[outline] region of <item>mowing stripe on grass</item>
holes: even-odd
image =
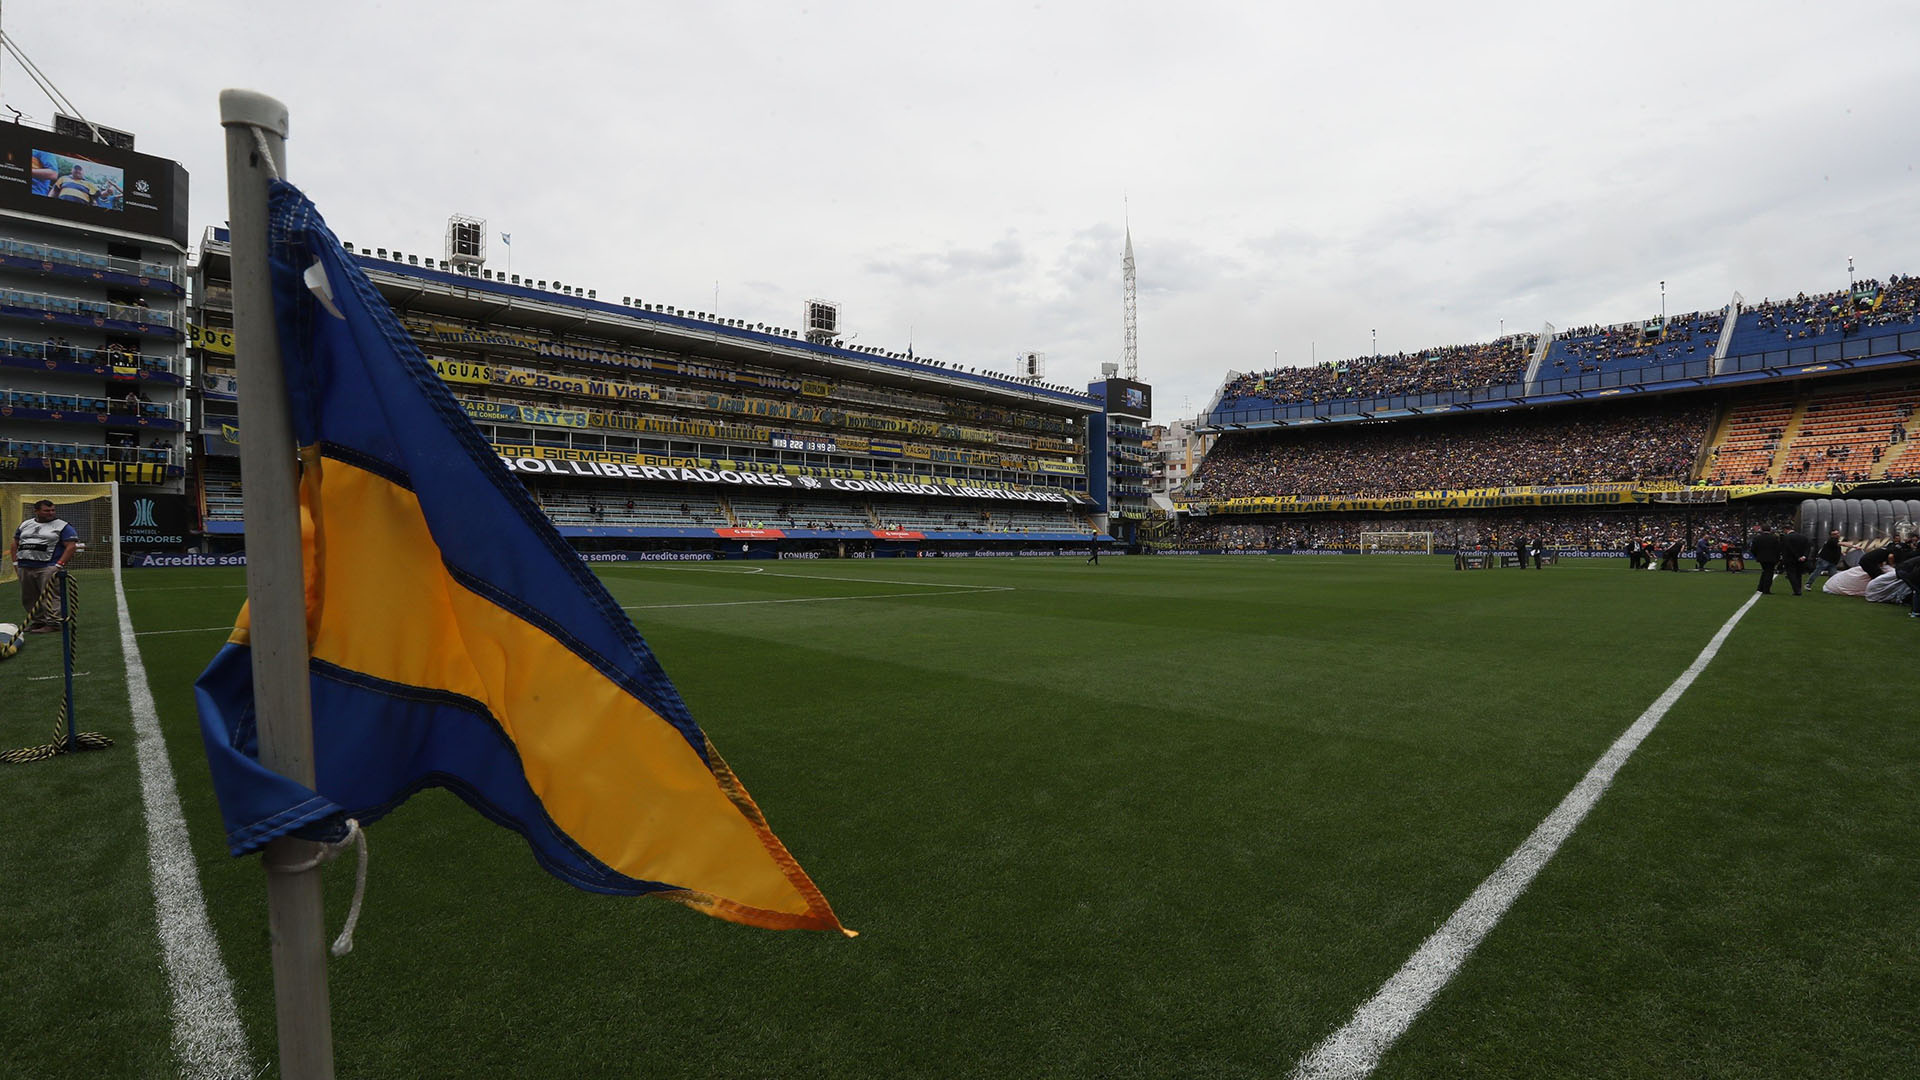
[[[119,625],[147,829],[150,871],[156,905],[157,925],[172,998],[172,1047],[183,1077],[199,1080],[225,1080],[255,1075],[231,984],[210,924],[167,751],[130,616],[119,565],[113,571]]]
[[[1595,805],[1622,766],[1720,650],[1732,630],[1759,598],[1756,592],[1725,622],[1688,669],[1616,740],[1575,787],[1515,851],[1478,888],[1355,1015],[1298,1063],[1291,1075],[1296,1080],[1356,1080],[1371,1074],[1386,1051],[1406,1032]]]
[[[641,564],[641,568],[648,570],[663,570],[740,575],[758,574],[770,577],[804,580],[838,581],[868,584],[891,584],[930,588],[945,588],[958,591],[1003,591],[1013,587],[1003,586],[978,586],[943,582],[911,581],[782,572],[770,572],[762,568],[745,569],[741,570],[717,568],[697,567],[666,563],[654,564]]]
[[[700,602],[630,605],[623,606],[622,610],[632,611],[641,610],[808,603],[889,598],[917,598],[942,595],[1000,591],[1014,591],[1014,587],[969,587],[906,593],[880,594],[731,601],[721,602]]]

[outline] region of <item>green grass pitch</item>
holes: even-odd
[[[371,874],[355,952],[330,968],[340,1077],[1276,1077],[1343,1022],[1526,836],[1748,597],[1756,575],[1631,573],[1613,559],[1531,572],[1453,573],[1446,558],[1221,558],[736,563],[599,566],[717,745],[858,939],[734,927],[666,903],[578,893],[539,871],[521,842],[441,791],[422,794],[371,829]],[[1920,633],[1900,609],[1819,595],[1795,600],[1782,586],[1748,615],[1567,844],[1375,1073],[1383,1077],[1875,1077],[1919,1074],[1920,728],[1910,658]],[[173,1076],[169,1014],[109,578],[88,577],[78,686],[82,725],[120,740],[113,750],[0,770],[7,824],[0,845],[0,1074],[33,1078]],[[127,571],[129,603],[159,708],[209,906],[257,1062],[273,1060],[273,1007],[260,865],[226,857],[193,715],[191,687],[243,597],[240,570]],[[44,743],[58,684],[58,652],[39,638],[1,668],[0,744]],[[344,917],[353,877],[347,859],[326,871],[330,928]]]

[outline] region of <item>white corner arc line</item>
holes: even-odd
[[[150,872],[155,900],[157,929],[171,994],[172,1048],[182,1076],[198,1080],[224,1080],[255,1075],[230,980],[211,927],[174,778],[130,616],[119,565],[113,571],[120,635],[146,822]]]
[[[1758,599],[1757,592],[1730,616],[1690,666],[1617,739],[1570,792],[1511,855],[1472,894],[1352,1018],[1300,1060],[1290,1075],[1295,1080],[1358,1080],[1371,1074],[1387,1050],[1402,1036],[1448,982],[1594,806],[1631,755],[1713,659],[1733,629]]]

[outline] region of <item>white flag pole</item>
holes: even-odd
[[[304,785],[314,784],[306,622],[295,447],[271,291],[268,249],[268,182],[284,174],[288,111],[281,102],[257,92],[229,89],[220,93],[221,121],[226,133],[232,284],[251,629],[252,675],[262,765]],[[264,853],[281,1074],[284,1080],[332,1080],[333,1066],[318,844],[284,837],[269,844]]]

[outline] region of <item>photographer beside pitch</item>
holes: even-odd
[[[16,529],[10,553],[21,582],[22,598],[29,622],[26,633],[47,633],[59,629],[54,623],[40,621],[40,613],[36,610],[47,587],[71,557],[78,541],[77,533],[70,524],[57,517],[55,503],[44,498],[34,505],[34,518],[22,522]]]

